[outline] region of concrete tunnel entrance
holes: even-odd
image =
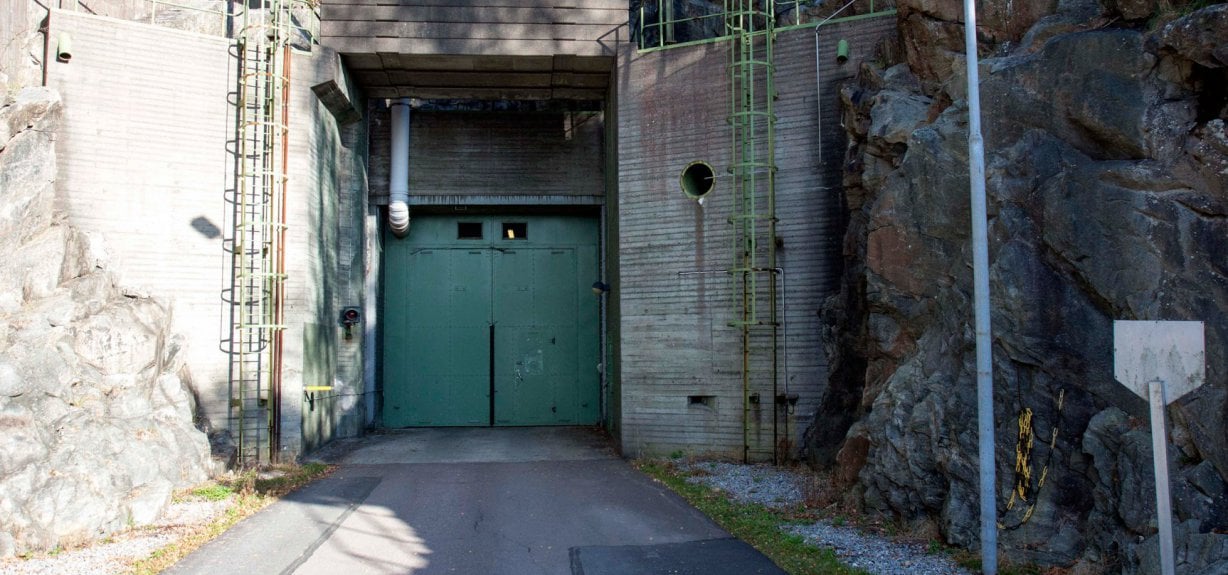
[[[607,139],[603,100],[518,100],[463,98],[410,99],[407,183],[410,226],[404,237],[397,237],[383,220],[382,244],[377,424],[386,427],[584,425],[609,423],[604,317],[605,298],[591,288],[606,278],[604,251]],[[369,101],[372,200],[385,205],[393,195],[380,193],[394,188],[390,99]]]

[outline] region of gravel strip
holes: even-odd
[[[147,556],[159,548],[173,541],[174,537],[169,534],[144,535],[78,549],[63,551],[53,555],[41,556],[25,560],[11,559],[0,564],[0,574],[10,575],[35,575],[52,573],[66,575],[111,575],[124,573],[133,561]]]
[[[679,468],[695,475],[687,478],[687,482],[706,485],[727,492],[736,500],[743,502],[756,503],[775,508],[795,506],[803,502],[803,487],[807,479],[805,474],[793,469],[777,467],[765,464],[747,465],[722,462],[695,462],[680,464]]]
[[[788,531],[802,536],[807,542],[817,546],[832,548],[843,563],[850,566],[863,569],[875,575],[974,575],[969,571],[960,567],[946,556],[929,554],[924,546],[917,544],[896,542],[874,535],[863,533],[851,527],[837,526],[822,521],[807,525],[792,526]]]
[[[875,575],[973,575],[973,573],[958,566],[946,556],[929,554],[924,545],[893,541],[876,535],[864,533],[852,527],[833,525],[825,520],[806,525],[790,526],[787,531],[801,536],[809,543],[816,546],[832,548],[844,564],[865,570]],[[782,468],[765,465],[746,465],[718,462],[692,462],[677,465],[683,471],[693,474],[686,481],[722,490],[738,501],[755,503],[777,508],[799,505],[804,501],[804,487],[810,479],[808,474],[798,469]]]
[[[67,575],[118,575],[127,572],[134,561],[145,558],[158,549],[179,540],[185,533],[194,527],[207,524],[226,510],[232,502],[233,497],[220,501],[182,501],[172,503],[160,519],[148,526],[117,534],[105,543],[99,543],[83,548],[60,551],[54,554],[42,554],[28,559],[12,558],[0,561],[0,575],[42,575],[51,573]]]

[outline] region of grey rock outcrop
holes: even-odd
[[[1228,133],[1228,71],[1220,54],[1228,43],[1228,5],[1211,6],[1149,31],[1116,27],[1095,2],[1035,4],[1026,28],[990,25],[983,38],[982,97],[990,215],[991,301],[994,334],[996,449],[1002,551],[1010,560],[1067,566],[1082,562],[1116,573],[1156,573],[1154,500],[1150,438],[1145,403],[1113,380],[1113,319],[1201,320],[1206,323],[1208,384],[1170,407],[1174,511],[1184,573],[1221,573],[1228,564],[1228,425]],[[825,308],[825,343],[834,369],[808,444],[816,464],[835,467],[835,477],[858,490],[866,507],[905,518],[936,518],[947,541],[971,548],[979,547],[975,420],[975,374],[967,161],[967,111],[959,85],[963,57],[952,44],[960,16],[941,11],[947,3],[909,0],[899,10],[905,46],[941,54],[907,53],[907,63],[883,71],[867,66],[843,94],[849,139],[844,190],[849,211],[843,291]],[[1017,470],[1016,443],[1025,414],[1035,436],[1029,459]],[[1145,3],[1115,2],[1113,11],[1142,10]],[[936,31],[947,30],[951,42],[926,44]]]
[[[131,526],[152,522],[169,503],[173,491],[205,480],[211,466],[206,436],[194,427],[194,398],[181,379],[180,341],[169,332],[170,320],[164,308],[153,300],[125,296],[106,270],[107,256],[102,242],[59,221],[52,212],[55,176],[54,136],[61,108],[58,95],[46,89],[25,89],[0,110],[0,124],[7,128],[10,138],[0,143],[0,261],[0,556],[84,542]]]

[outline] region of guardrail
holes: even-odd
[[[642,0],[631,14],[638,47],[643,52],[727,40],[730,36],[725,21],[724,1],[718,0],[705,5],[695,2],[685,3],[691,14],[679,16],[675,13],[676,0]],[[833,23],[846,19],[889,14],[895,10],[895,0],[855,0],[851,1],[815,0],[776,0],[775,5],[776,31],[817,26],[822,21],[838,13],[851,14],[840,18],[830,18]],[[847,8],[852,8],[851,12],[843,12]]]
[[[160,7],[193,11],[205,14],[216,15],[220,21],[221,35],[234,38],[238,32],[236,23],[241,20],[243,14],[242,10],[231,10],[235,2],[228,0],[223,2],[224,9],[219,9],[201,6],[197,6],[166,0],[145,0],[150,3],[149,24],[158,25],[157,18]],[[291,30],[298,31],[307,39],[310,45],[318,44],[320,20],[318,9],[318,0],[299,0],[292,2],[291,8],[292,22],[290,26]],[[295,13],[302,11],[310,15],[306,24],[298,23],[293,20]],[[294,48],[302,50],[311,48],[291,44]]]
[[[233,21],[235,13],[228,10],[219,10],[198,6],[194,6],[161,0],[147,0],[150,4],[149,24],[157,25],[156,17],[160,6],[167,6],[209,14],[214,14],[219,16],[221,25],[220,30],[227,33],[229,30],[227,24]],[[227,2],[222,5],[229,7],[231,3]]]
[[[243,7],[242,0],[219,0],[216,4],[222,7],[189,4],[181,1],[165,0],[145,0],[149,6],[148,17],[131,7],[119,14],[112,13],[106,8],[114,8],[110,2],[103,2],[101,6],[90,7],[90,3],[79,0],[59,0],[60,7],[71,11],[105,15],[146,22],[152,25],[166,25],[158,20],[159,14],[164,14],[168,10],[183,10],[205,15],[217,19],[218,27],[213,31],[191,30],[195,32],[234,38],[239,34],[239,28],[243,15]],[[290,29],[297,32],[306,42],[296,42],[291,45],[296,49],[310,51],[310,46],[318,44],[320,23],[319,4],[318,0],[291,0],[292,5],[291,10],[292,19]],[[305,23],[292,18],[300,15],[306,15]]]

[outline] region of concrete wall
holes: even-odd
[[[701,205],[678,190],[679,172],[693,160],[709,161],[723,177],[731,156],[727,114],[727,42],[643,53],[625,49],[617,66],[619,182],[618,217],[619,284],[614,288],[620,313],[621,441],[624,452],[632,455],[683,452],[742,457],[743,441],[741,329],[727,326],[739,312],[732,278],[724,273],[680,276],[679,272],[726,269],[733,265],[732,227],[727,221],[734,203],[728,179],[721,180]],[[776,132],[778,265],[785,268],[786,311],[776,358],[780,363],[778,391],[798,393],[801,399],[792,414],[777,421],[778,433],[796,446],[822,391],[827,369],[819,340],[818,306],[836,287],[840,235],[839,176],[843,152],[842,129],[837,121],[838,81],[856,69],[858,59],[872,58],[879,39],[895,32],[895,19],[890,17],[825,26],[820,39],[833,45],[822,65],[834,64],[834,38],[848,39],[855,56],[839,69],[824,73],[822,90],[817,102],[813,29],[781,33],[776,44],[777,128]],[[773,442],[771,351],[761,336],[753,344],[751,392],[760,392],[763,402],[750,408],[748,448],[752,459],[771,458]],[[822,107],[823,163],[819,159],[819,128],[815,113]],[[709,405],[688,403],[690,395],[713,396]]]
[[[220,346],[229,329],[223,322],[224,257],[221,242],[225,216],[224,191],[233,187],[233,166],[228,144],[233,138],[233,117],[227,102],[233,86],[228,40],[73,12],[53,10],[49,21],[52,38],[64,31],[73,37],[74,56],[70,63],[48,62],[48,84],[62,93],[66,115],[56,142],[59,162],[58,202],[74,225],[105,240],[121,284],[154,295],[171,306],[174,331],[188,338],[186,351],[192,384],[198,393],[203,412],[218,426],[226,425],[228,361]]]
[[[61,210],[80,229],[103,238],[110,250],[121,286],[157,297],[171,306],[175,331],[187,338],[187,365],[204,414],[219,428],[227,425],[228,359],[221,344],[229,335],[229,307],[221,300],[229,263],[221,244],[228,224],[226,194],[234,188],[234,67],[229,40],[55,9],[51,16],[51,34],[72,33],[75,55],[71,62],[49,64],[49,84],[63,94],[66,116],[57,141],[60,171],[58,198]],[[289,197],[282,442],[286,458],[336,435],[358,433],[362,420],[362,329],[346,342],[337,321],[340,305],[361,305],[364,268],[365,124],[340,127],[309,87],[337,77],[337,55],[321,49],[311,55],[295,55],[292,67]],[[334,385],[334,391],[305,395],[303,385]]]
[[[349,95],[357,94],[344,77],[338,77],[337,56],[330,50],[317,48],[311,55],[297,54],[292,65],[290,159],[290,250],[288,257],[286,364],[283,373],[283,442],[293,443],[295,412],[301,413],[303,449],[310,450],[337,437],[358,436],[364,427],[363,326],[356,326],[347,340],[339,320],[342,307],[364,307],[366,178],[366,123],[362,121],[342,126],[309,88],[330,79],[348,87]],[[330,391],[304,391],[302,386],[332,386]]]
[[[231,0],[2,0],[29,3],[30,11],[43,15],[48,7],[85,14],[152,24],[162,27],[211,35],[224,36],[235,27],[236,18],[226,13],[240,8],[236,2],[232,9]]]
[[[410,162],[410,193],[414,196],[449,196],[478,194],[496,196],[603,196],[605,192],[604,166],[601,162],[604,127],[601,114],[594,112],[455,112],[414,110],[411,115]],[[372,109],[371,182],[372,201],[379,204],[387,204],[390,129],[388,109],[378,102]]]
[[[35,22],[41,21],[42,17],[46,15],[48,9],[60,9],[68,11],[127,20],[148,18],[152,2],[147,0],[0,0],[0,14],[29,14],[36,17]],[[4,32],[7,24],[23,25],[23,20],[14,19],[8,22],[0,21],[0,33]],[[197,2],[203,2],[209,0],[191,0]]]
[[[326,0],[322,2],[321,43],[344,53],[461,54],[482,54],[489,55],[526,54],[595,56],[609,53],[607,36],[613,28],[626,23],[628,6],[625,0],[573,0],[561,5],[530,0]]]
[[[616,67],[612,116],[617,118],[618,139],[602,141],[601,115],[422,112],[415,114],[411,171],[415,198],[513,194],[529,202],[546,194],[599,203],[608,186],[617,181],[617,205],[608,206],[609,257],[614,288],[608,310],[617,364],[609,367],[619,396],[611,404],[624,450],[631,454],[697,450],[740,457],[742,448],[740,332],[727,326],[737,312],[731,279],[724,275],[678,276],[679,271],[722,269],[732,264],[729,190],[719,186],[702,206],[677,191],[678,172],[691,160],[708,160],[722,173],[729,160],[724,43],[640,54],[625,48]],[[227,40],[76,13],[53,11],[51,34],[72,33],[76,55],[71,63],[52,63],[48,82],[63,93],[67,109],[61,138],[60,205],[73,223],[109,242],[121,283],[164,299],[172,306],[176,331],[188,337],[188,364],[205,413],[218,425],[226,419],[227,359],[219,347],[228,330],[221,294],[226,262],[221,245],[226,191],[233,186],[231,97],[233,68]],[[341,126],[308,88],[325,80],[338,80],[335,53],[319,49],[313,56],[295,56],[293,70],[286,344],[282,438],[289,456],[330,438],[357,433],[364,420],[363,349],[376,317],[346,341],[336,319],[343,305],[365,306],[377,250],[374,219],[365,210],[368,171],[376,199],[386,187],[385,119],[373,113],[363,123]],[[785,32],[778,41],[778,162],[779,264],[787,270],[787,324],[777,356],[783,364],[779,385],[802,395],[787,433],[795,442],[820,393],[825,374],[815,312],[834,286],[838,244],[839,151],[828,151],[820,164],[815,110],[821,101],[826,149],[842,147],[835,90],[883,35],[894,33],[894,19],[886,18],[823,27],[824,54],[840,36],[851,41],[855,60],[824,71],[821,99],[816,102],[812,32]],[[766,401],[751,412],[751,451],[756,458],[772,453],[771,381],[758,372],[753,383]],[[603,169],[603,154],[617,153],[617,178]],[[713,396],[711,405],[688,405],[688,395]],[[334,386],[330,391],[304,393],[308,385]]]

